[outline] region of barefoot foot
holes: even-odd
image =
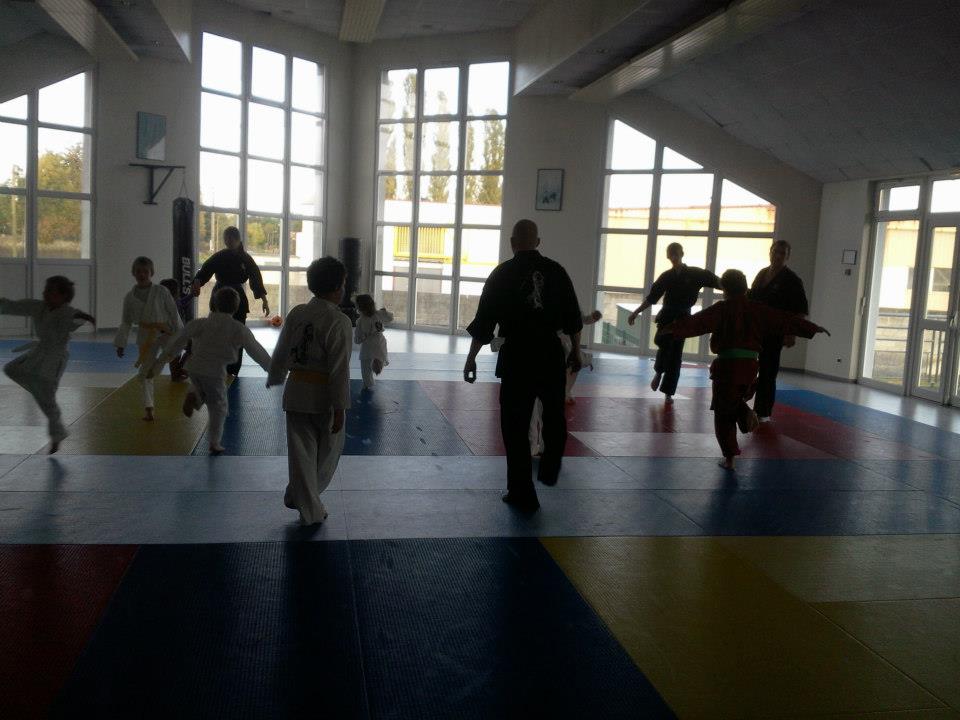
[[[718,465],[722,468],[726,470],[734,470],[734,461],[733,457],[725,457],[718,461]]]
[[[150,407],[145,408],[145,414],[143,418],[144,421],[154,421],[154,408]]]
[[[211,444],[209,447],[209,451],[210,455],[219,455],[225,452],[225,447],[219,444]]]

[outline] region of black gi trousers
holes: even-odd
[[[530,423],[535,399],[540,398],[543,407],[542,426],[544,450],[539,463],[538,479],[548,485],[555,484],[560,471],[567,437],[565,414],[565,392],[566,376],[564,364],[557,364],[538,373],[509,374],[501,380],[500,396],[501,430],[506,452],[508,471],[508,492],[519,500],[536,499],[536,493],[532,479],[532,462],[529,438]]]
[[[681,370],[683,350],[685,342],[683,338],[677,339],[671,334],[662,334],[658,332],[654,339],[658,349],[655,358],[654,369],[656,373],[661,373],[662,377],[659,390],[667,395],[675,395]]]
[[[762,341],[762,346],[759,355],[759,369],[754,409],[757,415],[761,417],[770,417],[774,406],[776,391],[776,380],[780,368],[781,354],[784,340],[783,336],[765,336]]]

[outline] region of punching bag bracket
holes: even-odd
[[[148,199],[143,204],[156,205],[155,199],[174,171],[178,169],[185,169],[184,165],[165,165],[138,163],[130,163],[130,167],[143,167],[149,169],[149,178]],[[155,174],[157,170],[165,170],[165,173],[160,181],[159,185],[155,185]]]

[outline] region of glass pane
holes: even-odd
[[[620,121],[614,121],[613,130],[608,162],[608,168],[616,170],[642,170],[653,169],[655,163],[656,141]]]
[[[461,261],[460,272],[463,277],[486,278],[499,263],[500,241],[501,233],[499,229],[491,230],[485,230],[468,228],[461,231]]]
[[[90,202],[85,200],[39,197],[37,201],[37,232],[38,256],[42,258],[75,259],[86,259],[90,257],[90,236],[91,214]]]
[[[599,266],[599,284],[608,286],[631,287],[643,287],[645,283],[645,262],[647,239],[646,234],[601,234]]]
[[[660,203],[658,227],[662,229],[685,230],[708,230],[713,184],[713,174],[688,174],[678,175],[664,174],[661,179]]]
[[[200,210],[199,215],[198,248],[198,257],[200,264],[223,247],[222,239],[223,231],[228,227],[239,227],[239,216],[234,213],[225,213],[207,210]]]
[[[611,175],[606,178],[605,199],[605,214],[604,227],[615,228],[645,229],[649,223],[650,208],[652,189],[652,174],[639,174],[637,175]]]
[[[408,223],[412,221],[413,195],[413,176],[406,175],[396,176],[390,176],[378,177],[378,221]]]
[[[909,321],[919,226],[918,220],[878,223],[877,231],[870,303],[867,318],[863,376],[880,382],[902,385],[904,378],[905,360],[909,331]]]
[[[0,117],[6,117],[20,119],[27,119],[28,107],[28,97],[24,95],[8,101],[0,103]]]
[[[322,112],[324,108],[324,68],[316,63],[294,57],[292,61],[292,104],[294,108],[317,113]]]
[[[87,77],[85,73],[81,73],[39,90],[39,118],[40,122],[81,127],[90,126],[87,110]]]
[[[251,210],[274,213],[282,213],[283,193],[283,164],[256,160],[249,160],[247,166],[248,170],[247,187],[247,208]]]
[[[239,208],[239,184],[240,162],[239,158],[216,153],[200,152],[200,204],[208,206],[227,208]]]
[[[26,187],[27,150],[27,126],[0,122],[0,187],[13,187],[22,188]]]
[[[472,116],[493,115],[506,115],[509,97],[509,81],[510,67],[507,61],[497,63],[474,64],[469,66],[468,91],[468,104],[467,113]]]
[[[719,276],[729,269],[737,269],[743,272],[749,285],[760,271],[769,265],[769,252],[772,241],[772,237],[756,238],[720,237],[718,240],[715,273]]]
[[[281,218],[273,217],[249,215],[246,222],[244,245],[246,250],[258,264],[278,264],[280,259]],[[271,303],[272,308],[276,306]]]
[[[323,229],[322,222],[318,220],[298,219],[292,219],[290,223],[289,242],[289,266],[306,268],[314,260],[322,256],[323,245],[322,238]]]
[[[936,390],[940,388],[947,338],[947,331],[940,329],[924,329],[920,349],[920,364],[917,382],[918,387],[929,390]]]
[[[26,237],[25,226],[26,196],[0,193],[0,258],[23,258],[25,254]]]
[[[960,212],[960,179],[950,179],[933,182],[931,201],[931,212]]]
[[[666,255],[666,248],[675,241],[681,244],[684,252],[683,263],[689,266],[702,268],[706,267],[707,241],[706,236],[681,236],[659,235],[657,241],[653,278],[656,279],[662,273],[671,268],[671,264]],[[769,240],[764,238],[764,248],[769,248]],[[748,282],[752,278],[748,276]]]
[[[316,116],[293,112],[291,116],[291,161],[311,165],[323,165],[323,142],[324,120]]]
[[[458,67],[451,68],[440,68],[426,70],[424,74],[424,116],[458,114],[459,80],[460,71]]]
[[[450,227],[441,228],[435,227],[420,227],[417,236],[417,272],[440,275],[449,275],[453,272],[452,267],[455,235],[454,228]]]
[[[484,284],[480,282],[461,281],[459,287],[458,321],[457,324],[458,329],[465,329],[473,320],[475,316]]]
[[[506,120],[468,121],[466,131],[466,170],[486,170],[499,171],[503,170]]]
[[[451,224],[455,223],[457,190],[457,179],[456,175],[431,176],[423,175],[420,181],[420,201],[418,209],[420,222],[431,224]]]
[[[669,170],[674,169],[702,169],[703,166],[693,161],[668,147],[665,146],[662,163],[662,167]]]
[[[409,282],[406,277],[384,276],[378,276],[375,283],[374,295],[378,307],[386,307],[394,316],[394,325],[406,325],[408,321],[407,312],[408,304]]]
[[[201,130],[200,143],[202,147],[236,152],[240,152],[241,140],[241,104],[240,100],[209,93],[201,93]]]
[[[446,171],[457,170],[459,153],[459,122],[444,122],[434,123],[422,123],[421,132],[421,153],[420,160],[421,170],[425,172],[434,171]]]
[[[381,125],[379,131],[379,162],[378,169],[388,171],[403,171],[412,172],[414,168],[414,123],[398,123]]]
[[[906,211],[918,209],[919,203],[919,199],[920,185],[910,185],[908,186],[901,186],[884,189],[881,193],[880,200],[880,210],[885,211]]]
[[[249,103],[248,110],[249,131],[248,136],[248,152],[252,155],[274,159],[282,160],[284,156],[285,129],[284,124],[284,110],[256,103]]]
[[[89,192],[89,169],[87,159],[87,152],[90,136],[83,133],[39,128],[38,133],[38,187],[42,190],[83,193]]]
[[[251,92],[254,96],[279,102],[284,101],[286,84],[285,77],[286,68],[285,57],[281,54],[260,48],[254,47],[252,51],[252,67]]]
[[[776,219],[776,207],[771,203],[728,180],[722,181],[719,229],[723,232],[764,232],[773,233]]]
[[[301,271],[290,271],[288,274],[288,288],[287,311],[298,305],[308,303],[314,296],[307,286],[306,273]],[[279,312],[279,307],[276,311]]]
[[[451,280],[439,278],[417,278],[415,317],[415,325],[445,328],[449,327],[450,321],[452,285]]]
[[[414,69],[387,70],[381,74],[380,116],[381,120],[411,118],[415,117],[416,111],[417,87],[417,71]]]
[[[322,185],[323,177],[322,171],[312,168],[306,168],[298,166],[291,166],[290,173],[290,212],[297,215],[312,216],[320,216],[323,212],[323,189]]]
[[[376,269],[391,272],[404,272],[409,271],[411,251],[411,230],[409,226],[401,226],[386,225],[377,228],[378,235],[377,242],[378,251],[377,256]]]
[[[267,300],[269,305],[271,317],[276,314],[280,314],[281,309],[280,300],[280,290],[281,272],[277,270],[265,270],[261,272],[267,296]],[[250,313],[247,318],[256,319],[264,319],[261,301],[253,302],[252,294],[250,297]]]
[[[925,312],[925,319],[945,321],[949,318],[949,306],[952,287],[953,264],[957,227],[936,227],[933,231],[933,235]]]
[[[466,175],[464,179],[464,191],[463,224],[495,225],[501,225],[502,211],[503,175]]]
[[[641,323],[630,326],[627,321],[628,317],[643,301],[643,295],[638,293],[613,292],[601,291],[597,293],[597,301],[596,308],[602,313],[603,318],[593,325],[594,342],[609,345],[638,348],[640,344]]]
[[[241,43],[208,33],[204,33],[202,48],[202,74],[201,83],[204,88],[222,91],[236,95],[241,93]]]

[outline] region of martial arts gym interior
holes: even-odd
[[[960,715],[960,4],[944,0],[0,0],[0,365],[0,718],[847,718],[942,720]]]

